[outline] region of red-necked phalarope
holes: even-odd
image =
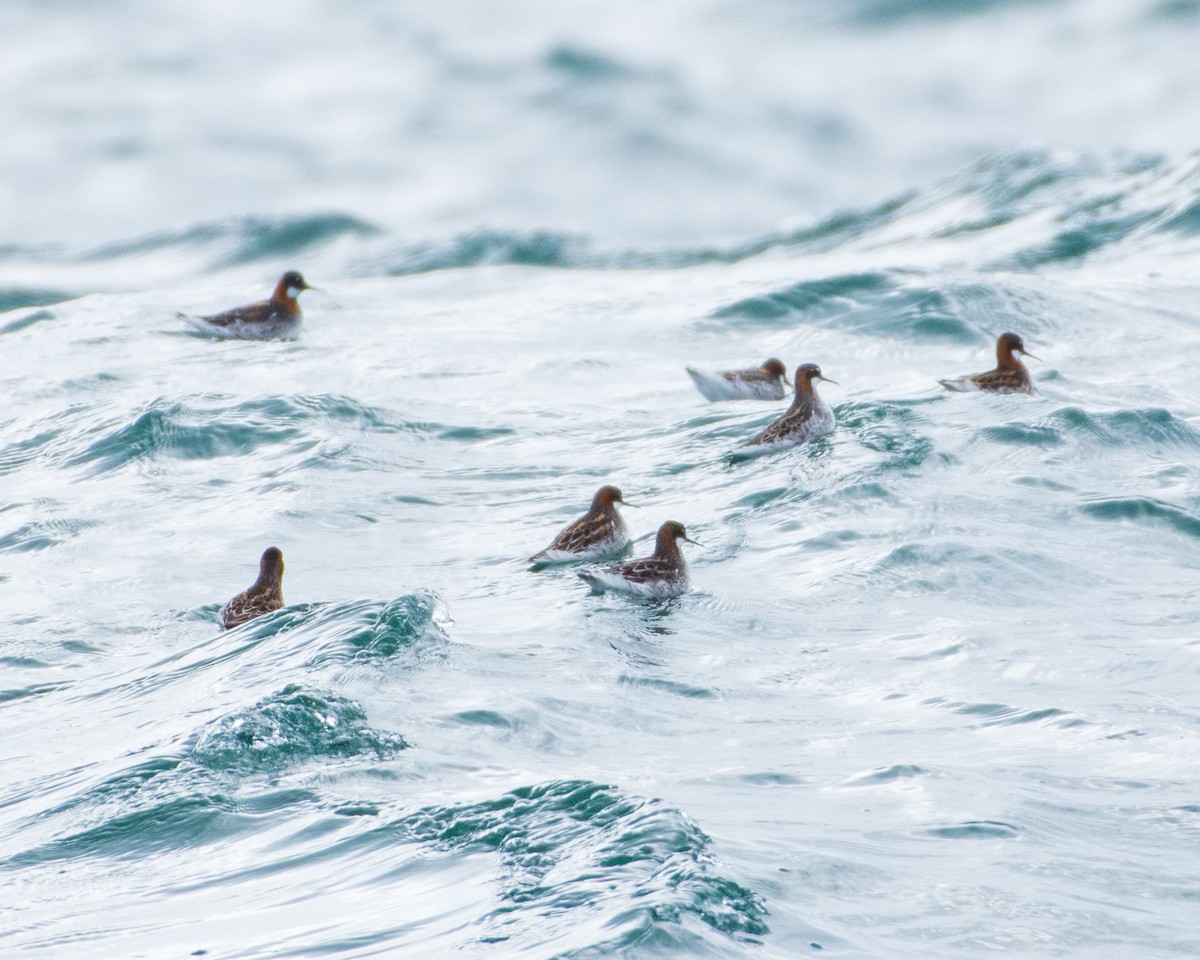
[[[1026,351],[1021,336],[1007,331],[999,337],[996,344],[997,366],[994,370],[950,380],[938,380],[948,391],[967,392],[976,390],[1003,393],[1018,393],[1033,394],[1034,390],[1028,368],[1016,357],[1017,352],[1036,360],[1036,356]]]
[[[617,502],[627,506],[619,489],[611,485],[604,485],[597,491],[587,514],[562,529],[547,548],[528,559],[535,563],[549,563],[600,558],[618,553],[629,543],[628,531],[624,520],[616,508]]]
[[[785,386],[790,386],[786,377],[786,369],[783,363],[775,358],[770,358],[757,368],[711,372],[703,372],[690,367],[685,368],[701,394],[710,401],[745,399],[778,400],[786,395]]]
[[[302,317],[297,298],[302,291],[312,289],[298,271],[288,271],[279,279],[270,299],[209,316],[191,316],[181,313],[176,315],[203,332],[225,338],[260,339],[293,339],[298,335]]]
[[[690,588],[688,572],[678,541],[697,543],[688,537],[683,524],[669,520],[660,527],[657,534],[654,554],[650,557],[599,570],[581,571],[578,575],[597,590],[614,590],[648,598],[675,597],[686,593]]]
[[[798,444],[831,432],[835,427],[835,417],[832,410],[816,391],[813,383],[818,380],[837,383],[823,376],[818,365],[810,363],[798,366],[794,375],[794,398],[788,410],[780,417],[747,443],[746,447],[772,447]]]
[[[281,608],[284,604],[281,589],[281,583],[284,571],[283,553],[277,547],[270,547],[262,554],[258,579],[251,587],[229,600],[220,611],[220,619],[223,626],[229,629]]]

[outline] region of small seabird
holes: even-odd
[[[679,597],[691,588],[685,561],[678,544],[679,540],[700,545],[688,537],[683,524],[669,520],[658,529],[654,556],[599,570],[580,571],[578,575],[595,589],[602,590],[609,589],[649,598]]]
[[[548,547],[528,559],[534,563],[551,563],[602,558],[620,552],[629,542],[628,531],[624,520],[616,508],[617,503],[629,506],[616,486],[604,485],[597,491],[587,514],[574,521],[560,531]]]
[[[943,379],[938,382],[950,391],[967,392],[976,390],[1003,393],[1020,393],[1033,394],[1034,390],[1029,372],[1016,353],[1036,359],[1040,359],[1026,351],[1021,337],[1015,333],[1007,332],[1000,335],[996,343],[997,366],[994,370],[950,380]]]
[[[813,383],[819,380],[837,384],[823,376],[818,364],[806,363],[797,367],[794,376],[794,398],[788,410],[756,436],[746,443],[745,447],[769,447],[799,444],[831,432],[835,426],[835,417],[831,408],[816,391]]]
[[[283,553],[276,547],[270,547],[262,554],[258,579],[251,587],[229,600],[220,611],[220,619],[223,626],[230,629],[284,606],[281,589],[281,583],[284,571]]]
[[[223,338],[262,339],[293,339],[298,335],[302,316],[298,300],[299,293],[312,288],[298,271],[288,271],[278,280],[270,299],[251,304],[210,316],[192,316],[181,313],[176,315],[203,332]]]
[[[701,394],[710,401],[746,399],[779,400],[786,395],[785,385],[790,386],[786,377],[786,368],[778,358],[770,358],[757,368],[711,372],[703,372],[690,367],[685,368]]]

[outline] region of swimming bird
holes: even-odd
[[[276,547],[270,547],[262,554],[258,579],[251,587],[229,600],[220,611],[220,619],[223,626],[229,629],[281,608],[284,604],[281,589],[281,583],[284,571],[283,553]]]
[[[818,364],[806,363],[797,367],[793,378],[795,395],[788,410],[756,436],[746,443],[745,447],[773,447],[798,444],[831,432],[835,426],[835,417],[831,408],[816,391],[813,383],[818,380],[837,383],[823,376]]]
[[[703,372],[690,367],[685,368],[701,394],[710,401],[745,399],[778,400],[786,396],[785,385],[790,386],[786,377],[786,368],[778,358],[770,358],[757,368],[709,372]]]
[[[528,559],[534,563],[549,563],[600,558],[617,553],[629,543],[628,531],[624,520],[616,508],[617,502],[629,507],[617,486],[605,485],[596,492],[588,512],[561,530],[548,547]]]
[[[996,341],[997,366],[994,370],[950,380],[943,379],[938,382],[950,391],[967,392],[977,390],[1004,393],[1020,393],[1033,394],[1034,390],[1028,368],[1016,357],[1017,352],[1036,360],[1039,358],[1025,350],[1022,338],[1015,333],[1005,332]]]
[[[679,540],[700,545],[688,537],[684,525],[674,521],[667,521],[658,529],[654,554],[650,557],[631,561],[627,563],[598,570],[580,571],[578,575],[595,589],[602,590],[609,589],[649,598],[674,597],[684,594],[690,589],[690,582],[685,562],[678,543]]]
[[[210,316],[192,316],[181,313],[176,315],[203,332],[225,338],[260,339],[293,339],[298,335],[302,316],[297,297],[303,290],[312,289],[298,271],[287,271],[278,281],[269,299]]]

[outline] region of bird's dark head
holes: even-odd
[[[260,582],[277,584],[281,581],[284,571],[284,561],[282,551],[276,547],[270,547],[262,555],[260,562]]]
[[[1004,332],[997,338],[997,357],[1002,366],[1005,361],[1012,361],[1016,353],[1036,360],[1041,359],[1027,351],[1021,337],[1013,332]]]
[[[280,279],[276,288],[276,296],[280,295],[295,300],[303,290],[313,289],[305,280],[301,273],[293,270],[285,273]]]
[[[786,381],[786,368],[782,361],[776,358],[771,358],[762,363],[762,369],[772,378],[782,378]]]
[[[823,381],[831,383],[836,383],[823,375],[819,366],[814,363],[805,363],[797,367],[794,377],[795,386],[797,390],[805,389],[811,391],[816,381]]]

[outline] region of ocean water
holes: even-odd
[[[1188,0],[981,3],[893,0],[428,5],[314,0],[192,5],[11,1],[0,12],[0,649],[0,957],[495,957],[1192,957],[1200,955],[1200,396],[1199,4]],[[623,488],[638,555],[667,518],[688,525],[692,593],[646,603],[588,591],[571,565],[532,572],[526,561],[608,481]],[[770,356],[821,363],[839,429],[806,446],[746,461],[731,452],[778,415],[783,403],[706,403],[683,370],[755,364]],[[305,330],[295,342],[210,341],[174,318],[260,299],[289,267],[323,289],[304,294]],[[1013,329],[1034,354],[1035,397],[949,394],[935,380],[991,367],[995,335]],[[220,604],[252,582],[265,546],[284,550],[286,608],[230,632],[215,622]]]

